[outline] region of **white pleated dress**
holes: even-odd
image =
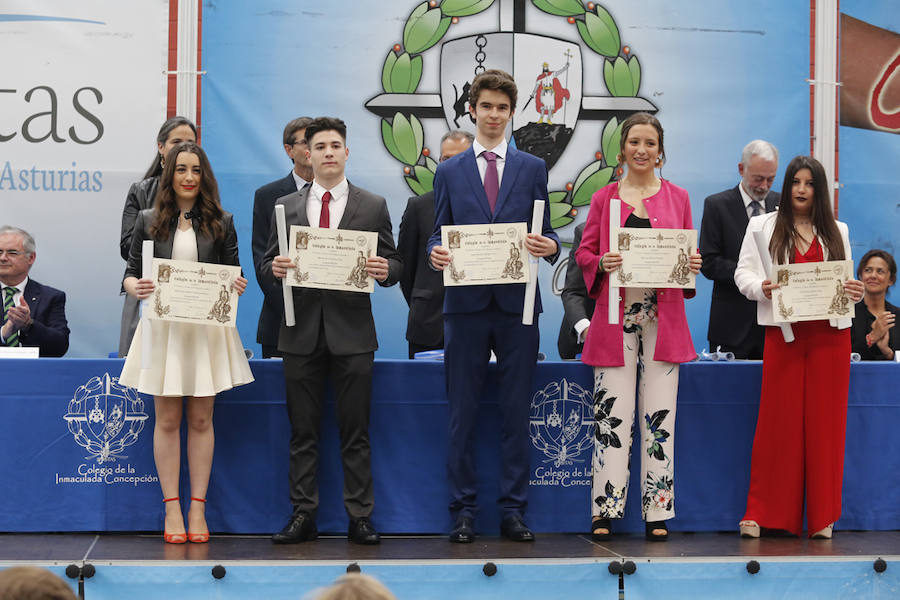
[[[145,370],[141,368],[142,328],[139,324],[130,347],[119,381],[123,385],[136,388],[142,393],[158,396],[210,396],[254,380],[236,328],[155,320],[151,322],[152,338],[152,367]],[[198,261],[196,235],[193,229],[176,230],[173,241],[172,259]]]

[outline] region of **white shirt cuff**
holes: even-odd
[[[583,332],[588,328],[590,324],[590,320],[582,318],[573,327],[577,335],[577,343],[584,343]]]

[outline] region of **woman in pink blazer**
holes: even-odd
[[[622,180],[609,184],[594,194],[576,261],[582,269],[590,298],[596,299],[595,316],[586,334],[582,361],[594,367],[595,442],[593,455],[592,514],[592,536],[597,541],[610,539],[612,519],[623,517],[628,483],[632,425],[637,408],[643,445],[641,470],[642,490],[642,513],[646,522],[646,538],[660,542],[669,538],[665,521],[674,517],[673,452],[675,414],[679,363],[690,361],[696,356],[685,316],[684,298],[694,296],[694,290],[668,289],[620,288],[619,324],[607,324],[610,275],[623,263],[620,253],[610,250],[609,229],[610,199],[621,199],[621,227],[693,229],[688,192],[657,176],[655,169],[664,163],[663,129],[657,118],[645,113],[638,113],[623,121],[619,160],[627,170]],[[701,257],[695,252],[688,258],[691,273],[699,273]]]

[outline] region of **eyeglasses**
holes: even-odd
[[[17,250],[6,250],[0,249],[0,258],[5,254],[10,258],[14,258],[27,253]]]
[[[307,143],[305,139],[301,138],[302,139],[297,139],[292,142],[291,146],[298,145],[304,146],[308,144]]]

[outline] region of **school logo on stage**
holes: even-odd
[[[148,416],[144,411],[144,404],[136,390],[119,384],[118,379],[105,374],[100,377],[93,377],[87,383],[78,387],[69,403],[67,412],[64,417],[76,443],[84,448],[88,453],[87,460],[94,460],[101,465],[129,457],[123,454],[126,448],[136,442]]]
[[[514,76],[520,96],[507,136],[513,146],[544,159],[555,180],[557,171],[573,172],[574,176],[561,175],[567,183],[549,193],[551,224],[557,230],[576,221],[580,208],[590,205],[591,194],[622,174],[618,160],[621,120],[638,111],[657,112],[657,107],[640,95],[641,65],[632,49],[622,41],[618,25],[610,12],[599,4],[577,0],[529,0],[497,0],[434,0],[417,3],[405,22],[400,40],[389,50],[381,66],[382,91],[366,101],[366,108],[380,117],[380,134],[386,150],[401,163],[405,181],[417,196],[432,189],[437,164],[426,142],[422,119],[443,119],[448,129],[476,130],[467,97],[474,77],[488,69],[502,69]],[[580,121],[605,121],[591,161],[579,169],[579,160],[565,151]],[[439,88],[430,92],[419,91],[426,53],[439,45]],[[473,34],[470,22],[464,34],[445,41],[463,20],[476,19],[478,24],[488,21],[491,15],[497,16],[497,29]],[[585,71],[602,73],[605,90],[585,90]],[[552,37],[534,32],[557,27],[561,19],[571,26],[570,36]],[[563,271],[558,269],[554,283]]]
[[[594,425],[592,392],[576,383],[564,379],[549,383],[532,398],[529,431],[532,443],[545,457],[534,471],[530,485],[553,485],[567,487],[574,485],[589,485],[591,451],[593,447],[593,433]]]

